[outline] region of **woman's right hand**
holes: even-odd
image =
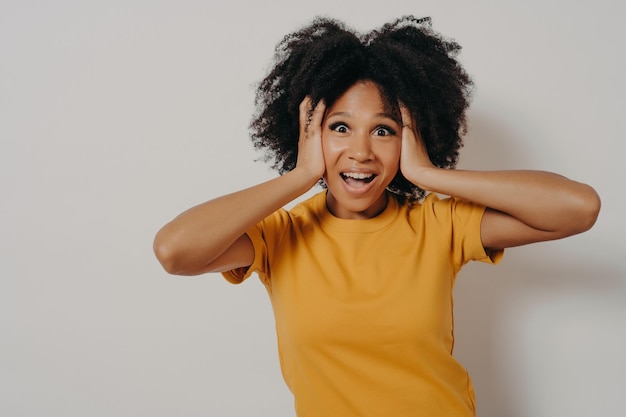
[[[308,173],[316,183],[325,174],[325,165],[322,146],[322,124],[326,107],[324,102],[320,101],[311,112],[312,103],[311,98],[307,95],[300,104],[299,109],[299,133],[298,152],[296,168]]]
[[[219,197],[198,205],[186,211],[168,223],[158,232],[154,242],[154,251],[165,270],[172,274],[183,275],[195,275],[207,272],[220,272],[251,265],[254,259],[254,249],[246,231],[267,216],[308,191],[325,174],[325,165],[322,148],[322,124],[326,108],[324,103],[320,102],[311,113],[311,100],[307,97],[302,102],[299,108],[300,135],[296,168],[284,175],[233,193]]]

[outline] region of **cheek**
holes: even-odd
[[[395,173],[399,167],[400,161],[401,146],[401,142],[397,141],[398,142],[387,143],[383,144],[379,147],[378,152],[379,157],[385,166],[392,169]]]
[[[341,141],[335,140],[328,136],[322,136],[322,140],[321,142],[322,146],[322,150],[325,161],[331,161],[337,158],[341,153],[345,147]]]

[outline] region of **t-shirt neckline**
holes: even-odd
[[[354,233],[371,233],[382,229],[389,225],[397,216],[399,203],[393,194],[387,192],[388,199],[386,207],[380,214],[375,217],[367,219],[345,219],[334,216],[329,210],[326,203],[327,195],[327,189],[315,196],[316,213],[318,213],[321,228]]]

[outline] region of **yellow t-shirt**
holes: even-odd
[[[374,218],[365,220],[336,219],[326,208],[326,192],[321,192],[289,211],[281,209],[269,216],[247,232],[254,246],[255,258],[251,267],[223,273],[230,282],[239,283],[256,271],[271,297],[276,326],[280,361],[284,379],[294,395],[296,412],[299,417],[462,417],[475,415],[473,388],[467,372],[453,357],[453,286],[457,272],[469,260],[498,262],[503,252],[487,254],[480,241],[480,224],[484,207],[456,199],[439,199],[434,193],[412,207],[401,205],[392,196],[384,212]]]

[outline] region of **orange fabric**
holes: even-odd
[[[452,290],[457,272],[469,259],[495,263],[502,257],[502,251],[487,256],[480,241],[480,222],[485,208],[454,199],[441,199],[431,194],[422,203],[410,208],[391,198],[385,211],[375,218],[366,220],[348,220],[336,218],[327,211],[324,191],[288,211],[279,210],[248,231],[255,250],[255,260],[249,268],[223,273],[230,282],[239,283],[255,271],[266,287],[274,310],[280,360],[284,378],[294,395],[297,415],[301,417],[339,416],[344,417],[475,416],[474,393],[467,371],[453,358],[453,309]]]

